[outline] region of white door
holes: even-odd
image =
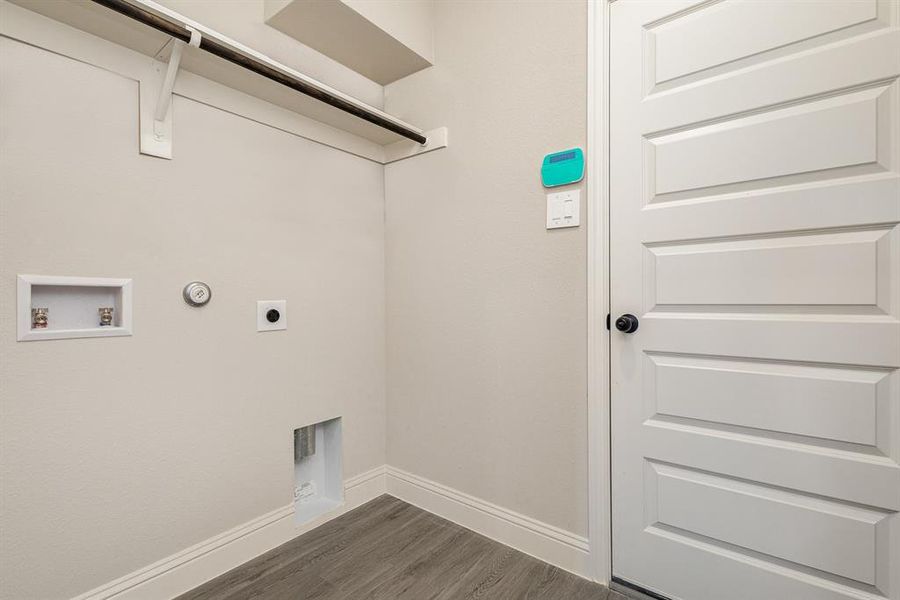
[[[900,36],[897,0],[756,0],[742,1],[619,0],[610,4],[610,106],[611,288],[612,318],[631,312],[640,321],[634,333],[611,333],[613,576],[666,597],[693,600],[900,599],[900,151]]]

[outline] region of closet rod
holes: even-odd
[[[364,120],[424,145],[428,140],[423,134],[394,122],[377,113],[354,104],[336,95],[280,71],[253,57],[241,53],[203,34],[200,44],[201,49],[260,75]],[[166,17],[146,10],[125,0],[91,0],[96,3],[142,23],[187,43],[191,36],[190,31],[184,25]]]

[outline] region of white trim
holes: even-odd
[[[166,68],[166,63],[131,49],[4,0],[0,0],[0,36],[44,50],[108,71],[137,82],[142,103],[150,107],[151,117]],[[285,132],[380,164],[384,164],[393,144],[385,145],[331,125],[181,68],[175,82],[173,94]],[[382,111],[369,107],[391,120],[408,125]],[[444,146],[428,143],[428,150]],[[348,117],[348,123],[356,123],[355,117]],[[196,26],[205,32],[212,31]],[[156,58],[162,58],[162,51]]]
[[[77,596],[72,600],[134,600],[152,598],[172,598],[190,590],[248,561],[385,493],[385,466],[381,466],[345,480],[345,500],[341,506],[325,515],[301,526],[295,525],[293,504],[286,505],[108,583]]]
[[[588,249],[588,456],[590,575],[598,582],[609,583],[612,577],[611,548],[610,398],[609,391],[609,332],[606,328],[606,319],[609,312],[609,129],[608,125],[609,79],[609,7],[611,0],[588,0],[588,89],[587,94],[588,116],[588,175],[587,179]]]
[[[586,538],[496,505],[441,484],[393,467],[387,466],[387,493],[395,497],[529,555],[585,578],[590,578],[588,543]]]
[[[146,102],[154,101],[159,89],[166,64],[138,52],[4,0],[0,0],[0,36],[23,43],[108,71],[137,82]],[[383,161],[383,147],[374,142],[273,104],[187,71],[182,71],[176,80],[174,94],[275,128],[300,137],[380,163]]]

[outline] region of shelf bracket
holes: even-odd
[[[383,163],[388,164],[432,151],[448,147],[449,143],[447,127],[441,127],[425,132],[427,142],[422,145],[411,140],[401,140],[384,146],[384,156]]]
[[[164,75],[162,71],[163,63],[154,60],[154,65],[149,75],[140,81],[140,153],[168,159],[172,159],[172,112],[171,108],[173,91],[184,48],[188,46],[199,48],[201,40],[200,32],[188,26],[191,36],[188,42],[173,38],[172,48]],[[155,102],[151,102],[150,93],[155,88],[159,89]]]

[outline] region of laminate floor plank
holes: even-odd
[[[435,545],[441,541],[441,537],[434,532],[424,515],[415,518],[410,524],[398,524],[396,533],[382,538],[373,548],[363,548],[364,552],[355,552],[349,555],[347,562],[328,566],[324,576],[345,595],[337,597],[373,597],[377,588],[386,582],[395,580],[403,571],[415,556],[430,553]]]
[[[427,551],[436,542],[434,534],[436,529],[430,515],[413,507],[405,505],[416,512],[403,519],[394,519],[385,530],[380,531],[357,544],[342,556],[343,561],[330,563],[324,567],[324,577],[348,592],[358,589],[360,583],[366,583],[366,577],[360,578],[361,573],[376,572],[385,576],[392,576],[406,565],[415,556]]]
[[[517,552],[511,548],[499,544],[481,536],[475,536],[487,542],[480,553],[475,556],[474,564],[468,569],[460,574],[456,581],[448,582],[438,593],[434,600],[452,600],[482,598],[493,588],[500,576]]]
[[[339,517],[181,596],[177,600],[585,600],[612,600],[623,598],[601,586],[575,576],[392,497],[385,495]]]
[[[382,502],[383,497],[366,504],[367,511],[353,511],[280,546],[190,592],[190,600],[223,600],[242,599],[251,596],[258,582],[281,578],[281,571],[293,572],[305,570],[319,563],[329,560],[346,548],[359,544],[369,536],[378,534],[379,526],[385,535],[391,531],[391,513],[403,512],[414,513],[404,509],[415,509],[408,505],[404,506],[389,502]]]

